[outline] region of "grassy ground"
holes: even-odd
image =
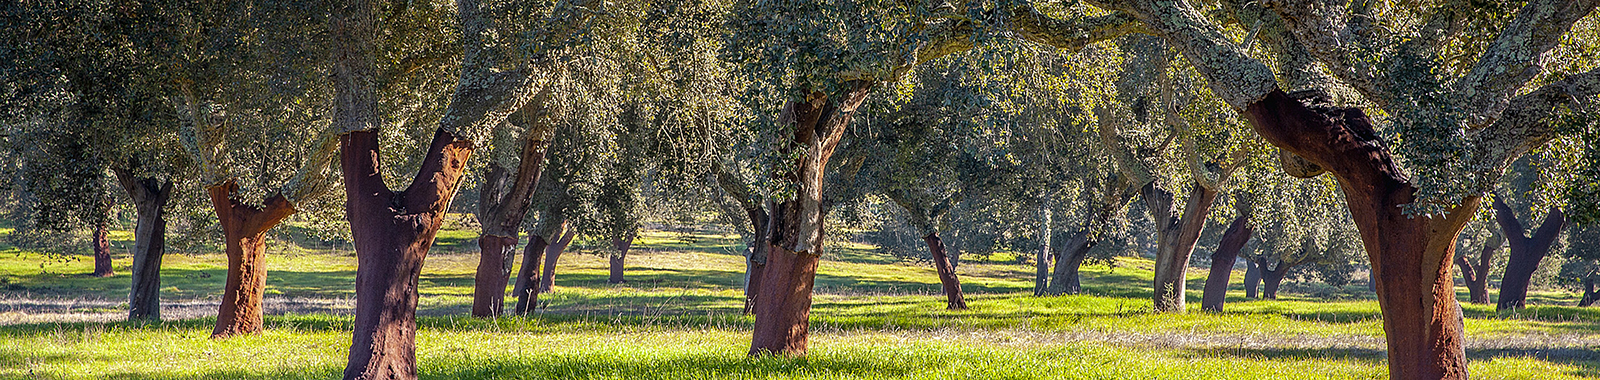
[[[1244,300],[1239,285],[1230,294],[1226,313],[1149,314],[1149,260],[1124,259],[1117,268],[1085,267],[1086,295],[1031,298],[1031,270],[1000,254],[987,262],[965,262],[959,270],[973,310],[945,312],[934,270],[923,264],[892,261],[859,244],[833,248],[818,272],[810,355],[803,359],[746,359],[751,319],[740,314],[742,258],[734,254],[743,244],[730,235],[645,232],[628,262],[628,284],[608,285],[603,257],[570,252],[562,257],[554,290],[542,314],[482,321],[466,317],[476,259],[470,231],[446,231],[454,247],[430,254],[421,281],[418,362],[424,379],[542,379],[949,378],[1182,379],[1243,378],[1386,378],[1381,322],[1375,301],[1361,299],[1328,301],[1287,295],[1278,301]],[[348,347],[355,258],[340,250],[268,249],[279,253],[268,257],[268,331],[262,335],[219,341],[207,339],[225,272],[221,255],[169,255],[163,263],[162,296],[168,321],[149,325],[120,322],[128,288],[127,257],[117,257],[118,277],[88,278],[89,260],[44,263],[43,255],[0,245],[0,378],[45,379],[115,378],[119,379],[326,378],[338,376]],[[1474,377],[1520,379],[1600,378],[1600,310],[1560,306],[1575,301],[1569,293],[1539,293],[1527,311],[1497,315],[1491,307],[1465,304],[1468,352]],[[1189,301],[1197,304],[1204,270],[1191,271]]]

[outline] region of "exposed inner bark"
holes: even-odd
[[[1501,226],[1509,248],[1507,266],[1502,278],[1497,306],[1497,310],[1517,309],[1524,308],[1527,291],[1532,276],[1541,261],[1549,252],[1565,223],[1564,215],[1559,208],[1552,207],[1545,219],[1531,237],[1527,235],[1514,213],[1499,197],[1495,197],[1493,204],[1497,221]]]
[[[563,231],[558,238],[546,247],[544,255],[544,261],[541,274],[539,278],[539,288],[538,292],[548,292],[552,289],[556,266],[561,255],[575,237],[576,231],[568,222],[562,222],[562,229]]]
[[[1186,272],[1190,255],[1202,231],[1210,208],[1217,195],[1216,191],[1196,183],[1191,185],[1190,194],[1181,215],[1175,207],[1173,194],[1151,183],[1146,185],[1142,193],[1152,215],[1157,222],[1157,249],[1153,291],[1154,310],[1158,312],[1170,312],[1181,313],[1185,311]]]
[[[480,186],[479,217],[483,227],[479,238],[480,260],[475,276],[472,315],[478,317],[493,317],[503,313],[505,290],[515,256],[519,229],[531,207],[533,196],[539,180],[548,142],[542,138],[547,132],[541,123],[529,132],[520,151],[520,159],[516,172],[507,177],[507,169],[492,161]]]
[[[1224,232],[1218,247],[1211,257],[1212,263],[1203,292],[1201,309],[1205,311],[1221,312],[1224,306],[1228,284],[1239,252],[1253,235],[1254,227],[1247,212],[1235,218]]]
[[[804,101],[791,103],[785,113],[792,116],[795,126],[793,138],[784,149],[798,154],[792,170],[777,174],[786,182],[796,185],[795,194],[792,198],[774,205],[769,223],[770,232],[766,262],[756,303],[756,313],[750,356],[771,355],[802,356],[806,352],[812,291],[823,240],[822,184],[826,166],[856,110],[865,100],[875,83],[860,81],[848,84],[849,89],[834,97],[817,92],[810,93]]]
[[[126,170],[114,169],[118,181],[134,201],[137,217],[136,227],[134,233],[135,245],[131,270],[132,282],[129,298],[129,320],[160,320],[159,290],[160,286],[160,269],[165,247],[165,207],[172,194],[172,181],[153,178],[139,178]]]
[[[1478,197],[1468,198],[1445,216],[1407,215],[1400,206],[1414,202],[1416,190],[1398,168],[1378,138],[1365,114],[1358,109],[1337,108],[1318,105],[1316,110],[1276,89],[1243,110],[1256,132],[1271,143],[1323,167],[1337,177],[1372,264],[1385,328],[1391,378],[1466,379],[1466,363],[1460,307],[1456,302],[1450,270],[1453,261],[1456,237],[1478,207]]]
[[[1457,255],[1456,262],[1459,267],[1464,282],[1469,291],[1469,302],[1477,304],[1486,304],[1490,303],[1487,291],[1488,273],[1492,266],[1492,260],[1495,254],[1503,244],[1502,234],[1498,231],[1494,231],[1490,239],[1484,244],[1475,263],[1465,255]]]
[[[377,130],[351,132],[341,137],[341,157],[347,199],[346,211],[357,253],[356,298],[353,339],[348,363],[344,375],[345,379],[411,379],[416,377],[415,354],[415,315],[420,269],[459,183],[472,149],[470,142],[460,141],[442,128],[436,131],[420,170],[408,188],[400,193],[389,190],[382,179]]]
[[[1259,298],[1258,291],[1261,281],[1260,268],[1256,265],[1254,261],[1246,260],[1247,269],[1245,276],[1244,282],[1246,294],[1246,298],[1251,299]]]
[[[90,276],[97,277],[109,277],[114,276],[113,264],[110,253],[111,247],[108,235],[108,221],[103,220],[96,223],[95,229],[93,235],[92,247],[94,256],[94,271]]]
[[[224,233],[225,250],[229,263],[226,281],[217,321],[212,334],[213,339],[243,334],[253,334],[261,332],[263,323],[261,304],[266,280],[266,270],[264,261],[265,233],[296,211],[292,204],[281,194],[266,199],[261,207],[244,204],[234,197],[238,190],[237,182],[230,179],[223,183],[206,189]]]
[[[960,282],[946,253],[945,246],[936,231],[923,237],[930,250],[936,270],[941,281],[943,291],[947,297],[947,310],[964,310],[968,309],[961,287]]]
[[[613,248],[617,251],[609,259],[609,274],[608,283],[613,284],[620,284],[625,282],[624,275],[626,257],[633,243],[636,234],[636,230],[628,233],[626,237],[619,237],[613,238]]]
[[[518,296],[514,311],[517,315],[527,315],[536,309],[538,293],[536,286],[539,282],[538,274],[540,273],[539,267],[543,260],[543,256],[548,243],[543,237],[536,234],[530,234],[529,242],[524,250],[523,259],[515,282],[514,293]]]

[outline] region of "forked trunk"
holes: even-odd
[[[1149,209],[1157,222],[1158,229],[1157,236],[1158,240],[1153,288],[1154,311],[1181,313],[1185,310],[1186,271],[1190,255],[1202,231],[1208,212],[1218,193],[1197,183],[1192,184],[1187,203],[1180,215],[1175,207],[1173,194],[1151,183],[1144,187],[1143,194]]]
[[[1259,268],[1254,261],[1246,260],[1247,270],[1245,274],[1244,284],[1247,299],[1254,299],[1258,298],[1258,290],[1261,284],[1261,277]]]
[[[1502,235],[1497,229],[1482,248],[1476,262],[1471,261],[1466,255],[1457,255],[1456,262],[1459,267],[1465,287],[1469,289],[1469,302],[1476,304],[1486,304],[1490,303],[1487,291],[1488,277],[1489,270],[1492,266],[1493,257],[1503,243]]]
[[[113,264],[110,253],[111,247],[108,235],[108,221],[98,221],[93,234],[94,271],[91,275],[94,277],[109,277],[114,276]]]
[[[117,179],[133,200],[137,215],[136,227],[134,232],[135,242],[131,271],[132,283],[129,298],[129,320],[160,320],[159,290],[160,286],[160,269],[165,247],[165,206],[171,197],[172,185],[170,180],[160,181],[155,178],[137,178],[126,170],[114,169]]]
[[[624,277],[625,260],[633,242],[636,232],[631,232],[625,237],[613,238],[613,248],[617,251],[609,258],[609,274],[608,283],[613,284],[620,284],[625,282]]]
[[[1089,238],[1089,231],[1081,231],[1065,242],[1055,264],[1054,272],[1048,290],[1049,295],[1078,294],[1082,292],[1080,278],[1080,269],[1094,243]]]
[[[452,199],[471,152],[471,144],[439,128],[435,134],[417,176],[405,191],[397,192],[388,189],[382,178],[379,157],[378,131],[374,130],[351,132],[341,136],[340,155],[347,199],[346,208],[358,259],[356,278],[356,305],[353,338],[344,379],[412,379],[416,377],[415,354],[415,318],[420,270]]]
[[[576,229],[571,227],[566,221],[562,223],[564,232],[554,241],[547,246],[544,255],[544,260],[541,274],[539,278],[539,292],[548,292],[552,290],[556,266],[560,256],[568,246],[575,236]]]
[[[848,89],[833,99],[819,92],[808,94],[804,100],[791,103],[784,112],[784,119],[792,118],[795,126],[793,138],[783,151],[793,153],[796,158],[792,169],[778,173],[782,182],[793,184],[795,192],[789,199],[773,206],[769,223],[767,258],[756,303],[755,321],[750,356],[768,355],[801,356],[806,353],[812,292],[819,257],[822,252],[823,234],[822,186],[826,166],[856,110],[864,102],[875,82],[851,82]]]
[[[947,298],[947,310],[964,310],[968,309],[961,287],[959,279],[946,253],[946,248],[936,231],[923,237],[930,250],[936,270],[941,281],[943,291]]]
[[[1276,269],[1271,270],[1267,270],[1267,262],[1261,261],[1256,265],[1261,268],[1262,279],[1264,283],[1262,290],[1262,298],[1269,299],[1277,299],[1277,291],[1282,281],[1288,272],[1294,265],[1289,263],[1279,262]]]
[[[1034,296],[1042,296],[1048,293],[1049,277],[1050,277],[1051,245],[1052,236],[1051,227],[1051,211],[1047,206],[1042,212],[1042,221],[1039,234],[1040,246],[1035,259],[1036,272],[1035,277]]]
[[[472,315],[478,317],[493,317],[503,313],[505,291],[515,256],[519,230],[529,210],[540,176],[548,142],[544,138],[549,129],[547,124],[533,120],[525,121],[534,125],[527,133],[520,151],[520,161],[515,173],[508,177],[506,168],[492,161],[481,184],[478,216],[482,226],[479,240],[480,260],[475,276]],[[534,106],[529,105],[519,112],[523,119],[535,119],[527,115]]]
[[[517,315],[527,315],[537,308],[538,291],[536,286],[539,282],[540,265],[543,260],[543,256],[548,243],[543,237],[536,234],[530,234],[530,240],[524,250],[523,260],[517,275],[514,289],[517,299],[514,311]]]
[[[1203,292],[1201,309],[1205,311],[1216,312],[1223,312],[1227,289],[1238,253],[1248,241],[1253,233],[1253,227],[1248,213],[1244,213],[1234,219],[1224,233],[1218,247],[1211,256],[1212,263]]]
[[[225,250],[229,263],[223,296],[212,338],[224,338],[236,335],[261,333],[263,324],[262,305],[266,276],[264,253],[266,232],[296,211],[292,204],[281,194],[266,199],[260,208],[240,202],[235,196],[239,185],[231,179],[223,183],[206,189],[224,233]]]
[[[1444,215],[1407,215],[1402,206],[1414,202],[1416,190],[1402,174],[1372,127],[1369,119],[1358,109],[1332,107],[1318,104],[1316,110],[1278,90],[1249,105],[1244,113],[1258,134],[1273,144],[1304,159],[1318,169],[1305,174],[1313,176],[1325,169],[1336,175],[1371,262],[1386,333],[1390,375],[1393,379],[1463,379],[1467,377],[1461,310],[1456,301],[1451,271],[1456,238],[1479,206],[1477,197],[1470,197]]]
[[[1547,255],[1565,223],[1564,215],[1560,209],[1552,207],[1544,221],[1531,237],[1527,236],[1523,228],[1513,212],[1499,197],[1495,197],[1494,204],[1496,219],[1501,226],[1509,247],[1507,266],[1502,278],[1496,310],[1519,309],[1524,308],[1527,291],[1533,275],[1542,259]]]

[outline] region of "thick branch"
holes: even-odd
[[[1533,148],[1543,145],[1555,137],[1556,126],[1552,117],[1564,107],[1577,107],[1582,104],[1593,105],[1600,101],[1600,67],[1547,85],[1535,91],[1513,98],[1506,109],[1495,122],[1486,128],[1470,131],[1472,143],[1472,167],[1485,169],[1481,172],[1498,174],[1514,160]],[[1496,181],[1482,180],[1477,183],[1490,185]],[[1595,110],[1583,110],[1583,112],[1595,112]]]
[[[1511,97],[1530,80],[1543,71],[1545,54],[1556,46],[1578,20],[1593,12],[1600,0],[1533,0],[1523,7],[1478,60],[1471,71],[1458,83],[1457,88],[1464,97],[1463,104],[1468,112],[1468,124],[1475,126],[1485,126],[1495,121],[1499,114],[1508,107]]]
[[[1394,99],[1386,73],[1378,70],[1369,58],[1377,55],[1374,42],[1368,32],[1371,18],[1358,9],[1348,9],[1343,6],[1344,2],[1330,2],[1315,0],[1272,0],[1265,4],[1281,16],[1284,24],[1303,47],[1327,67],[1334,76],[1354,88],[1369,100],[1375,102],[1382,108],[1388,108],[1387,100]]]
[[[1150,0],[1130,1],[1129,8],[1149,28],[1178,48],[1191,63],[1207,78],[1213,92],[1237,110],[1242,110],[1277,89],[1275,76],[1269,67],[1245,54],[1240,47],[1223,35],[1220,29],[1187,2],[1180,1],[1174,2]]]

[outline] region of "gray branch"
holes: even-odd
[[[1543,71],[1545,54],[1556,46],[1578,20],[1593,12],[1600,0],[1533,0],[1524,6],[1484,52],[1467,75],[1457,83],[1457,89],[1463,96],[1463,105],[1468,112],[1468,125],[1483,127],[1491,124],[1510,104],[1512,95]]]

